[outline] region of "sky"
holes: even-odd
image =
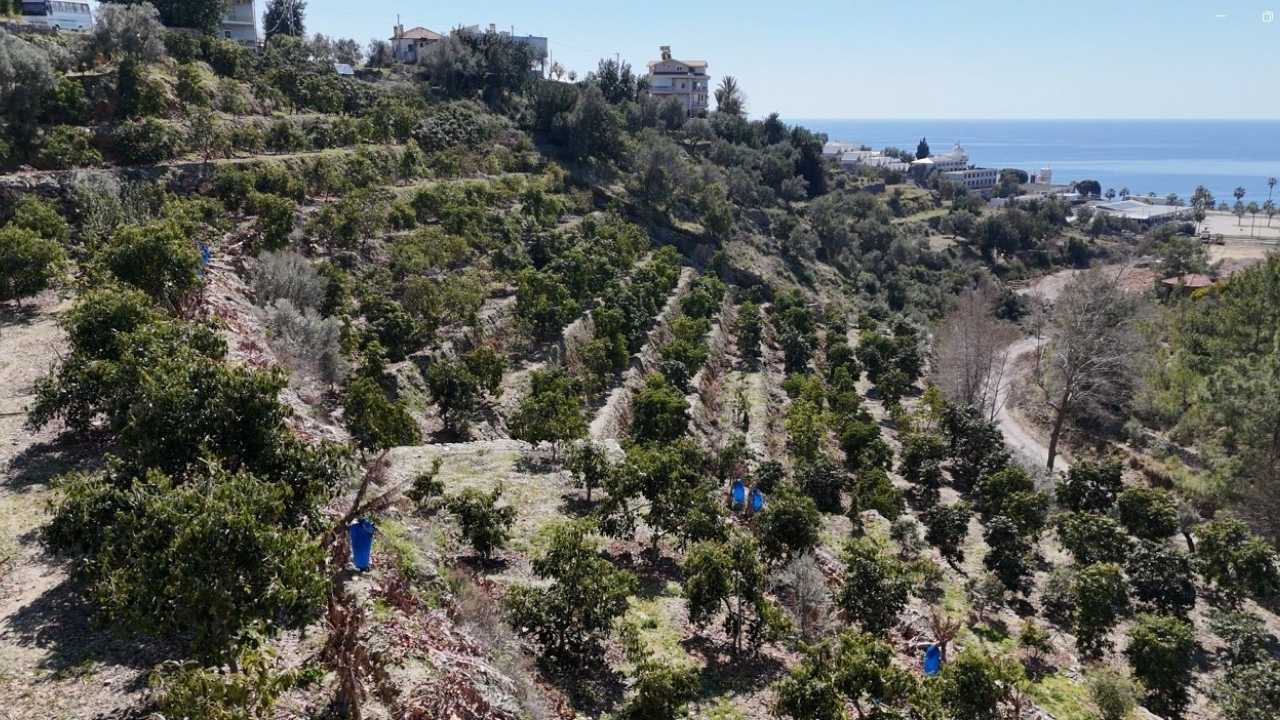
[[[811,0],[802,5],[756,0],[650,0],[646,2],[599,0],[434,0],[430,3],[407,0],[308,0],[308,31],[362,40],[389,36],[398,13],[406,27],[421,25],[442,33],[461,25],[496,23],[501,28],[548,37],[553,58],[582,75],[602,57],[617,55],[642,73],[661,45],[671,45],[676,58],[707,60],[714,79],[733,74],[747,93],[749,113],[757,117],[775,110],[787,118],[1189,118],[1280,119],[1280,18],[1264,23],[1265,12],[1280,16],[1280,0],[1128,0],[1123,3],[1092,0]]]

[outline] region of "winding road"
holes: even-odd
[[[1004,436],[1006,443],[1014,453],[1036,466],[1043,466],[1048,458],[1049,451],[1047,445],[1040,440],[1034,430],[1023,423],[1011,410],[1009,399],[1015,377],[1019,376],[1018,370],[1020,358],[1036,350],[1038,340],[1034,337],[1027,337],[1010,344],[1006,371],[1001,381],[1000,395],[1003,399],[996,416],[996,422]],[[1054,464],[1055,471],[1065,471],[1069,469],[1068,461],[1059,453]]]

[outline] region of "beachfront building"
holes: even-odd
[[[969,168],[969,156],[958,142],[954,147],[948,152],[916,160],[910,163],[910,168],[913,175],[926,176],[932,172],[947,172],[963,170]]]
[[[831,160],[838,161],[844,153],[856,151],[860,148],[855,145],[847,143],[832,141],[827,141],[823,147],[823,158]]]
[[[257,48],[259,41],[256,6],[255,0],[231,0],[228,5],[220,27],[222,37],[249,48]]]
[[[1150,203],[1130,198],[1118,201],[1089,203],[1095,211],[1132,220],[1144,225],[1152,225],[1175,220],[1188,220],[1194,217],[1194,209],[1189,207]]]
[[[660,60],[648,62],[648,94],[661,102],[673,97],[678,100],[689,116],[704,114],[708,108],[709,77],[707,73],[708,65],[704,60],[678,60],[673,57],[670,46],[660,46]]]
[[[389,41],[392,49],[392,55],[396,62],[407,64],[417,64],[421,59],[427,47],[444,39],[443,35],[420,26],[406,30],[403,25],[397,23],[393,28],[393,34]]]
[[[955,184],[963,186],[972,191],[984,192],[993,189],[998,182],[999,170],[992,168],[982,168],[975,167],[958,170],[943,171],[943,177]]]

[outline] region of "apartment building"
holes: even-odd
[[[227,11],[221,24],[220,31],[224,39],[228,39],[250,48],[256,48],[259,43],[256,4],[255,0],[230,0],[227,7]]]
[[[670,46],[660,46],[660,60],[648,62],[648,91],[650,96],[662,101],[675,97],[690,116],[704,113],[708,110],[709,77],[707,73],[708,65],[706,61],[698,60],[678,60],[673,57]]]

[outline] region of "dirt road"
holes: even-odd
[[[1049,454],[1047,444],[1041,441],[1034,430],[1026,425],[1011,409],[1011,403],[1005,400],[997,413],[996,421],[1004,436],[1006,443],[1016,456],[1036,466],[1044,466]],[[1034,351],[1037,346],[1037,338],[1028,337],[1016,342],[1011,346],[1008,360],[1009,366],[1002,379],[1000,397],[1008,399],[1015,378],[1018,376],[1019,359]],[[1054,465],[1055,471],[1065,471],[1070,468],[1067,460],[1059,453]]]

